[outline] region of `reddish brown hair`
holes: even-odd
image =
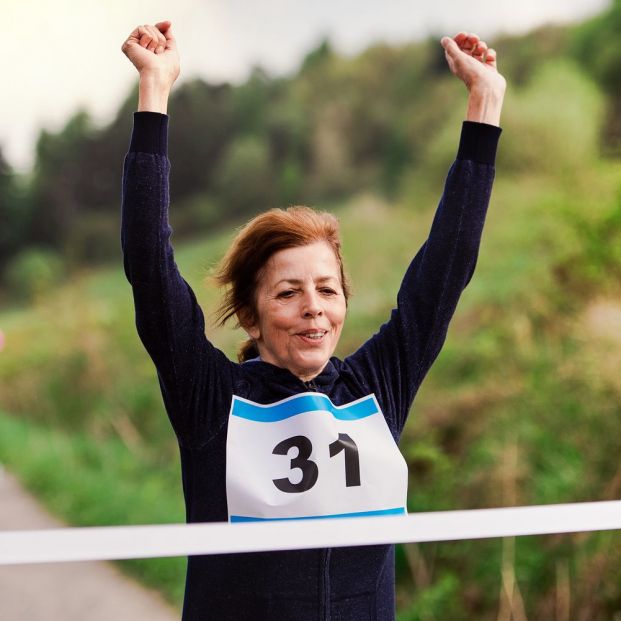
[[[225,294],[216,314],[219,325],[224,325],[231,317],[237,317],[240,325],[252,325],[257,322],[256,291],[262,270],[272,255],[281,250],[310,244],[320,241],[325,241],[331,246],[339,263],[341,284],[346,302],[351,294],[343,263],[338,219],[328,212],[320,212],[307,207],[295,206],[287,209],[272,209],[257,216],[248,222],[238,233],[227,252],[217,267],[214,277],[218,284],[226,288]],[[242,346],[237,357],[241,363],[259,355],[253,340],[249,339]]]

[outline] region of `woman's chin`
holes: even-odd
[[[321,348],[301,348],[293,350],[289,350],[285,355],[272,355],[272,351],[266,350],[261,352],[261,359],[282,368],[286,368],[297,377],[303,381],[307,381],[312,378],[321,373],[331,357],[333,350],[325,347]]]

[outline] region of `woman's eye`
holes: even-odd
[[[280,298],[289,298],[293,296],[295,292],[292,290],[286,290],[277,294],[277,297]]]
[[[325,295],[336,295],[337,293],[336,291],[330,288],[324,288],[320,291]]]

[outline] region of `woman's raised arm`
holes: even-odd
[[[179,73],[179,57],[169,22],[161,22],[153,26],[138,26],[124,43],[122,49],[140,74],[140,94],[129,151],[125,157],[123,177],[121,239],[125,273],[132,287],[138,333],[156,367],[166,408],[180,442],[187,447],[203,446],[221,426],[228,412],[217,406],[231,390],[233,366],[223,354],[206,340],[203,313],[190,286],[182,277],[175,262],[168,216],[170,163],[167,154],[168,117],[166,113],[168,98],[173,84]]]
[[[392,432],[397,436],[403,427],[413,399],[423,379],[440,351],[460,296],[473,274],[493,182],[496,147],[501,130],[498,126],[506,82],[496,69],[496,53],[475,35],[460,33],[454,38],[444,37],[442,41],[450,70],[464,82],[469,92],[468,105],[456,159],[449,171],[441,199],[428,238],[412,261],[404,277],[391,318],[377,333],[345,361],[375,391]]]

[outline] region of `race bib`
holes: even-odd
[[[229,522],[400,514],[406,513],[407,481],[407,466],[392,437],[375,396],[371,395],[342,406],[335,406],[326,395],[312,392],[299,394],[273,404],[263,405],[233,395],[228,427],[226,477]]]

